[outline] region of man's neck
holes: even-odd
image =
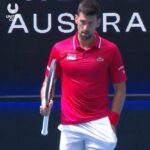
[[[82,40],[78,34],[78,40],[80,47],[85,49],[91,47],[91,44],[92,46],[95,39],[95,36],[93,35],[90,39],[86,40]]]

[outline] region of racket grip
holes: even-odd
[[[43,121],[43,123],[41,133],[44,137],[45,136],[48,134],[48,128],[49,120],[49,116],[44,116]]]

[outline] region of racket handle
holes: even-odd
[[[42,129],[41,133],[44,137],[45,136],[48,134],[48,128],[49,120],[49,116],[44,116],[43,121]]]

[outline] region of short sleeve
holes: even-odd
[[[60,69],[59,62],[58,51],[56,45],[54,45],[51,50],[50,53],[48,62],[45,73],[45,76],[48,76],[50,68],[51,63],[53,59],[56,59],[56,69],[55,78],[58,78],[60,75]]]
[[[127,80],[125,79],[127,79],[124,65],[122,57],[120,52],[117,46],[114,46],[112,50],[113,50],[112,59],[110,65],[110,76],[113,83],[119,83],[125,81]]]

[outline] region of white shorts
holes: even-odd
[[[117,139],[115,132],[112,130],[110,122],[108,118],[109,117],[104,117],[104,118],[89,122],[75,125],[59,125],[58,129],[61,131],[60,144],[59,149],[62,150],[112,150],[116,147]]]

